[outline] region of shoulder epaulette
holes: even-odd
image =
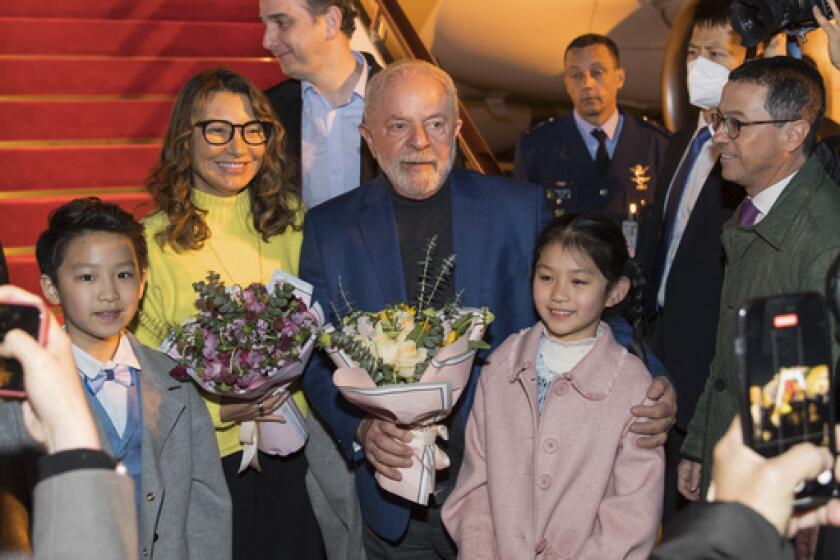
[[[530,128],[526,129],[523,135],[528,135],[548,125],[557,121],[558,117],[551,117],[541,121],[531,126]]]
[[[668,137],[670,134],[666,128],[656,120],[652,119],[647,115],[642,115],[638,117],[637,116],[637,120],[642,127],[654,130]]]

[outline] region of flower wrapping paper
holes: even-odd
[[[258,450],[270,455],[285,456],[302,449],[308,437],[308,429],[304,417],[288,390],[289,385],[301,376],[315,347],[317,330],[315,330],[301,349],[298,359],[281,368],[276,368],[265,373],[264,377],[252,383],[246,388],[237,387],[230,392],[220,393],[212,389],[193,368],[186,367],[187,374],[205,391],[244,401],[260,400],[270,395],[281,395],[283,400],[280,406],[260,421],[243,421],[240,425],[240,442],[243,446],[243,454],[239,469],[240,473],[251,467],[260,472]],[[324,314],[319,304],[312,301],[312,286],[298,278],[278,269],[274,273],[267,286],[270,291],[276,283],[283,282],[292,284],[296,296],[302,300],[317,319],[319,327],[324,324]],[[177,361],[181,357],[170,337],[161,344],[161,350]],[[188,324],[195,319],[189,319],[183,323]]]
[[[437,436],[447,437],[446,426],[435,424],[447,418],[468,384],[476,350],[470,348],[470,341],[480,341],[487,326],[478,314],[466,334],[450,344],[439,349],[417,383],[377,386],[367,371],[359,367],[345,352],[335,349],[326,350],[337,367],[333,375],[333,382],[346,399],[372,416],[410,428],[413,438],[410,444],[413,450],[412,466],[401,469],[402,481],[395,481],[376,473],[377,483],[386,491],[421,505],[427,505],[429,497],[435,490],[436,471],[449,466],[449,458],[435,443]]]

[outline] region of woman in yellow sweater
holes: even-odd
[[[159,160],[146,185],[156,204],[156,210],[144,221],[149,252],[148,280],[136,336],[147,345],[159,346],[171,327],[196,314],[192,284],[204,278],[213,269],[227,285],[269,281],[276,268],[297,275],[303,213],[299,183],[292,181],[289,163],[281,150],[284,133],[265,96],[246,79],[224,68],[206,70],[190,79],[177,97]],[[233,502],[234,552],[235,559],[323,558],[323,545],[304,484],[307,465],[302,450],[285,458],[260,454],[261,473],[249,469],[238,475],[242,451],[239,424],[222,422],[219,414],[220,398],[203,393],[214,424],[222,462]],[[292,394],[303,413],[308,409],[300,389]]]

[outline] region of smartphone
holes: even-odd
[[[46,310],[42,304],[31,303],[9,302],[0,302],[0,342],[4,339],[7,331],[18,328],[26,332],[41,344],[45,342],[47,325],[46,316]],[[23,373],[20,363],[16,360],[0,357],[0,397],[8,397],[21,398],[25,397],[23,378]]]
[[[832,378],[831,344],[829,318],[823,297],[817,293],[801,293],[750,300],[739,309],[739,337],[736,341],[736,353],[741,361],[743,382],[740,401],[744,442],[758,453],[769,458],[781,454],[797,443],[806,442],[827,448],[835,456],[835,407]],[[831,470],[827,470],[815,479],[801,483],[796,493],[794,505],[799,510],[815,507],[838,495],[838,486]]]

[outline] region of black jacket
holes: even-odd
[[[756,511],[737,503],[694,503],[682,511],[666,526],[663,540],[652,553],[651,560],[793,560],[794,552],[788,540],[782,538],[773,526]]]
[[[301,81],[291,78],[269,88],[265,92],[286,132],[284,147],[286,153],[295,164],[296,177],[300,178],[301,160],[301,144],[302,110]],[[379,168],[366,143],[362,139],[360,158],[360,184],[367,182],[376,178],[379,172]],[[368,76],[369,78],[381,69],[371,54],[367,53],[362,53],[368,63],[369,71]]]
[[[650,341],[655,354],[661,358],[675,386],[679,398],[677,425],[686,429],[709,374],[709,365],[714,355],[724,266],[724,256],[721,241],[722,225],[731,215],[745,194],[741,187],[722,178],[720,164],[716,163],[704,185],[693,209],[674,259],[667,281],[665,302],[660,314],[655,319],[655,337]],[[647,276],[646,308],[652,312],[657,307],[656,254],[662,233],[665,198],[672,178],[695,131],[693,127],[679,131],[670,139],[659,180],[654,205],[647,208],[642,217],[638,256]]]
[[[652,202],[654,194],[658,189],[657,177],[663,164],[668,136],[652,123],[622,112],[624,119],[615,151],[605,177],[601,177],[577,127],[572,113],[537,125],[522,135],[517,145],[514,168],[514,178],[543,186],[553,197],[549,205],[552,211],[560,209],[567,212],[597,212],[606,214],[620,224],[628,215],[629,204],[634,203],[639,207]]]

